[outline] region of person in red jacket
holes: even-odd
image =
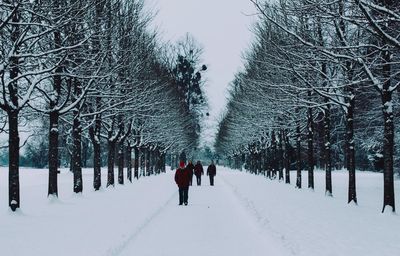
[[[180,161],[179,167],[176,171],[175,176],[175,181],[178,186],[179,190],[179,205],[185,204],[186,206],[188,203],[188,194],[190,179],[190,174],[187,168],[185,168],[185,163],[182,161]]]
[[[201,177],[204,173],[203,167],[200,161],[197,161],[197,162],[194,168],[194,173],[196,177],[198,187],[199,186],[201,186]]]
[[[210,180],[210,185],[213,186],[214,186],[214,176],[216,176],[216,167],[213,160],[212,160],[211,164],[208,166],[207,171],[207,175],[209,176]]]

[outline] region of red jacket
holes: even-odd
[[[191,178],[190,173],[186,168],[180,169],[182,168],[178,168],[176,171],[175,176],[175,181],[179,188],[182,188],[189,187],[189,185]]]

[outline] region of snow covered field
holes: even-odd
[[[217,171],[216,186],[210,187],[205,176],[201,187],[193,186],[189,192],[189,206],[178,206],[178,197],[172,171],[162,175],[142,178],[134,183],[94,192],[92,188],[92,170],[84,170],[84,194],[75,196],[72,192],[72,175],[64,170],[59,176],[59,200],[47,199],[47,171],[21,169],[21,211],[12,214],[7,208],[7,168],[0,168],[0,255],[86,255],[137,255],[142,256],[197,255],[201,256],[225,255],[229,256],[294,255],[310,256],[331,255],[367,256],[400,255],[400,216],[391,214],[381,214],[382,198],[382,174],[357,172],[358,206],[346,205],[347,189],[347,172],[333,172],[333,198],[324,196],[324,173],[316,172],[316,191],[306,189],[298,190],[292,185],[267,180],[260,176],[256,176],[219,167]],[[395,184],[398,208],[400,206],[400,181]],[[306,186],[306,172],[303,173],[303,185]],[[103,185],[107,176],[103,173]],[[292,180],[296,177],[293,171]]]

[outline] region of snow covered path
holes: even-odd
[[[139,251],[141,256],[156,256],[160,255],[171,256],[175,255],[212,256],[219,256],[223,255],[236,256],[253,255],[251,256],[272,255],[278,256],[289,255],[275,239],[261,233],[261,231],[247,214],[234,196],[232,191],[225,183],[223,179],[217,179],[215,187],[209,186],[208,177],[204,177],[202,186],[190,186],[188,206],[179,206],[177,193],[154,218],[146,226],[132,241],[114,255],[130,256]]]
[[[105,188],[95,193],[91,187],[92,177],[92,170],[84,170],[84,194],[78,195],[72,194],[72,174],[64,170],[59,176],[59,200],[47,199],[47,170],[21,169],[21,194],[22,210],[16,213],[9,212],[7,205],[7,168],[0,168],[0,231],[0,255],[11,256],[39,255],[43,256],[48,255],[66,256],[73,255],[79,256],[146,255],[162,256],[185,255],[199,255],[206,256],[221,255],[240,256],[277,255],[275,256],[288,255],[282,245],[262,231],[239,203],[232,190],[222,179],[216,178],[216,186],[212,187],[208,185],[208,181],[204,175],[202,187],[193,186],[189,191],[189,206],[178,206],[178,197],[177,188],[173,180],[174,171],[157,176],[143,177],[132,184],[118,185],[114,188]],[[102,178],[105,185],[106,173],[103,171]]]
[[[59,177],[59,200],[47,199],[47,170],[21,169],[21,196],[22,210],[13,214],[7,208],[7,168],[0,168],[0,256],[50,255],[67,256],[122,256],[135,255],[142,256],[203,255],[256,256],[260,255],[283,256],[289,255],[304,256],[389,256],[400,255],[400,215],[380,214],[382,199],[382,173],[357,172],[358,206],[346,205],[347,173],[339,170],[333,173],[333,197],[324,197],[324,172],[315,172],[316,190],[312,191],[305,189],[299,190],[282,182],[268,180],[263,177],[218,167],[215,187],[210,187],[206,176],[201,187],[191,186],[189,194],[189,206],[178,206],[178,195],[176,186],[173,181],[173,170],[159,176],[143,177],[132,184],[119,185],[96,192],[92,189],[92,170],[84,170],[84,193],[76,196],[72,191],[72,173],[63,170]],[[395,180],[396,204],[400,206],[400,181]],[[104,185],[107,173],[102,172]],[[302,178],[307,179],[305,171]],[[292,180],[296,177],[293,171]]]

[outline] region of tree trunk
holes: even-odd
[[[284,132],[285,148],[284,154],[285,174],[285,182],[286,184],[290,184],[290,156],[289,151],[290,147],[289,138],[286,132]]]
[[[281,130],[279,134],[278,152],[278,161],[279,177],[279,181],[283,180],[284,178],[283,172],[284,166],[283,146],[283,133]]]
[[[134,162],[134,178],[138,179],[139,177],[139,149],[137,145],[134,148],[134,153],[135,157]]]
[[[127,143],[126,153],[127,157],[127,178],[130,183],[132,183],[132,149],[130,140],[128,140]]]
[[[147,170],[148,172],[147,165],[147,148],[142,148],[142,170],[143,176],[147,176]]]
[[[55,99],[50,101],[49,105],[50,109],[49,120],[49,144],[48,155],[49,177],[48,192],[48,196],[52,195],[58,197],[58,173],[59,153],[58,151],[59,143],[58,139],[59,135],[59,131],[58,127],[59,123],[59,113],[56,109],[59,99],[61,92],[62,81],[60,73],[64,70],[62,66],[58,66],[55,70],[55,74],[53,77],[53,90],[56,94]],[[62,48],[61,32],[57,29],[54,33],[54,44],[56,49]],[[59,6],[59,1],[55,0],[53,4],[56,6]]]
[[[94,173],[93,186],[95,191],[100,190],[101,186],[101,165],[102,167],[101,156],[101,114],[96,114],[95,119],[94,128],[93,126],[89,128],[89,135],[91,139],[93,147],[93,163]],[[96,32],[93,37],[93,46],[94,44],[93,50],[96,56],[102,49],[101,42],[102,33],[101,20],[103,19],[104,13],[103,15],[104,2],[96,4],[95,21],[95,28]],[[102,97],[98,96],[95,103],[96,111],[102,110]],[[102,87],[100,85],[99,89]]]
[[[252,168],[252,172],[253,174],[257,174],[257,164],[256,153],[254,152],[251,153],[252,165],[251,163]]]
[[[314,150],[313,139],[314,135],[313,122],[313,116],[312,109],[310,106],[308,109],[308,125],[307,123],[308,129],[308,137],[307,135],[308,143],[308,188],[314,189]],[[309,90],[309,98],[311,98],[311,93]]]
[[[383,54],[383,58],[385,62],[383,66],[383,74],[386,79],[383,85],[382,96],[383,111],[384,121],[384,137],[383,144],[384,166],[383,175],[384,173],[384,200],[382,212],[386,211],[385,210],[386,206],[390,206],[392,211],[395,212],[395,205],[394,182],[393,157],[394,151],[394,119],[393,112],[392,91],[390,90],[391,80],[390,78],[391,74],[391,55],[389,50],[385,50]]]
[[[325,172],[325,183],[326,187],[325,189],[325,193],[328,197],[333,195],[332,184],[332,174],[331,145],[331,141],[330,137],[331,129],[331,122],[330,105],[328,104],[325,110],[324,125],[324,150]],[[325,102],[328,102],[327,98]]]
[[[172,152],[170,155],[170,164],[171,170],[172,170],[176,169],[174,167],[174,155]]]
[[[49,119],[50,119],[49,132],[49,148],[48,152],[49,152],[48,158],[49,170],[48,196],[52,195],[58,197],[58,143],[59,131],[58,129],[59,115],[58,111],[51,111]],[[54,109],[55,105],[51,103],[50,109]]]
[[[271,151],[268,147],[266,153],[267,158],[266,161],[267,159],[266,164],[267,174],[267,178],[271,179],[272,176],[271,175]]]
[[[178,152],[175,156],[175,168],[176,170],[179,166],[179,156]]]
[[[101,117],[100,115],[96,115],[94,126],[95,127],[91,126],[89,129],[89,135],[91,139],[93,146],[93,159],[94,175],[93,186],[95,190],[96,191],[100,189],[101,187],[101,143],[100,139],[101,121]],[[100,109],[100,104],[101,100],[102,99],[98,98],[96,99],[97,109]]]
[[[163,171],[163,167],[162,162],[163,155],[161,151],[158,151],[157,156],[157,166],[158,172],[160,175]]]
[[[272,131],[271,140],[271,146],[272,160],[271,158],[272,178],[276,180],[278,167],[277,150],[277,146],[275,133],[276,132]]]
[[[93,184],[95,191],[99,190],[101,187],[101,144],[100,137],[101,123],[101,119],[100,115],[97,115],[96,118],[95,123],[93,128],[93,126],[89,128],[89,133],[93,146],[93,157],[94,177]],[[99,108],[100,101],[100,97],[98,100],[97,98],[98,110],[100,107]]]
[[[83,137],[82,140],[82,166],[83,168],[87,168],[87,160],[89,156],[89,144],[86,138]]]
[[[145,155],[146,153],[145,160],[146,158],[145,162],[146,176],[150,176],[151,175],[150,164],[151,151],[149,147],[147,150],[146,148]]]
[[[299,121],[297,121],[296,130],[296,166],[297,170],[296,181],[296,188],[299,188],[299,190],[302,186],[301,166],[301,138],[300,125]]]
[[[81,126],[79,110],[74,110],[73,113],[74,117],[73,124],[73,131],[72,135],[73,139],[73,172],[74,188],[74,192],[76,193],[80,193],[83,191],[82,172],[82,157],[81,159],[82,147],[81,145],[82,141],[82,130]]]
[[[166,152],[163,152],[162,155],[162,169],[165,174],[166,172]]]
[[[331,148],[331,106],[329,103],[329,99],[325,98],[324,100],[326,104],[326,108],[324,110],[324,151],[323,149],[324,155],[323,159],[325,163],[325,195],[332,196],[332,177],[331,173],[332,171]],[[326,79],[328,70],[327,69],[327,64],[323,61],[321,68],[321,78],[325,81],[323,85],[325,87],[327,87]],[[324,38],[320,19],[318,19],[318,34],[321,47],[324,47]],[[329,87],[325,90],[329,93]]]
[[[123,139],[119,141],[118,150],[118,184],[124,184],[124,141]]]
[[[73,145],[69,151],[68,150],[69,156],[69,170],[72,174],[73,172],[73,159],[74,161],[72,152],[73,148]]]
[[[354,133],[353,120],[354,122],[355,95],[353,86],[349,85],[345,88],[347,95],[346,122],[346,156],[347,162],[346,164],[349,175],[348,198],[348,203],[352,202],[357,203],[356,192],[355,162]],[[346,39],[347,41],[347,32],[345,23],[343,19],[339,19],[338,30],[342,33],[339,33],[339,38],[343,47],[347,46]],[[347,80],[348,82],[352,81],[354,68],[351,61],[346,61],[346,67],[345,71],[347,75]],[[340,17],[345,15],[345,1],[339,1],[338,5]]]
[[[146,150],[143,146],[141,147],[140,148],[140,174],[141,176],[145,176],[145,154],[146,156],[145,151]]]
[[[156,151],[154,150],[150,150],[149,155],[149,166],[150,172],[152,175],[155,174],[155,167],[154,169],[155,163],[155,157]]]
[[[164,161],[165,155],[163,151],[160,151],[159,156],[160,160],[159,161],[159,167],[160,173],[163,173],[164,172],[164,168],[165,166]]]
[[[160,174],[161,173],[161,169],[160,165],[161,167],[160,158],[160,153],[158,149],[157,149],[154,154],[154,159],[153,168],[156,173],[156,174]]]
[[[115,184],[114,177],[114,170],[115,152],[116,143],[115,139],[112,139],[112,131],[109,131],[108,138],[108,168],[107,183],[107,187],[116,185]]]
[[[18,116],[19,112],[15,110],[8,111],[9,133],[9,205],[13,212],[18,208],[20,208],[20,194],[19,173],[19,143],[20,141],[18,127]]]
[[[159,167],[158,169],[159,163],[159,156],[158,151],[159,150],[155,149],[152,154],[151,161],[151,168],[154,174],[159,174]]]
[[[93,150],[94,158],[93,156],[94,175],[94,179],[93,184],[95,191],[99,190],[101,187],[101,145],[99,139],[100,138],[96,136],[95,142],[94,140],[93,143]]]
[[[357,204],[356,189],[355,163],[355,159],[354,128],[353,126],[355,102],[353,93],[351,89],[349,103],[347,110],[347,114],[346,117],[347,121],[346,130],[347,160],[347,167],[349,175],[348,198],[348,203],[353,202]]]
[[[266,150],[264,147],[261,151],[261,157],[262,155],[261,162],[262,162],[261,165],[261,175],[265,176],[266,174]],[[237,156],[234,156],[235,167],[236,169],[240,168],[237,166],[239,166],[237,162],[238,158]]]
[[[12,106],[9,106],[7,112],[8,117],[9,133],[9,206],[13,212],[20,207],[20,199],[19,176],[19,145],[20,141],[18,127],[19,106],[18,103],[18,85],[16,81],[10,83],[8,88]],[[11,37],[12,44],[16,44],[15,55],[17,52],[19,47],[17,42],[20,36],[20,28],[18,23],[20,22],[19,13],[20,12],[16,11],[12,18],[13,23]],[[17,78],[19,73],[19,61],[18,57],[11,56],[10,61],[10,80]]]

